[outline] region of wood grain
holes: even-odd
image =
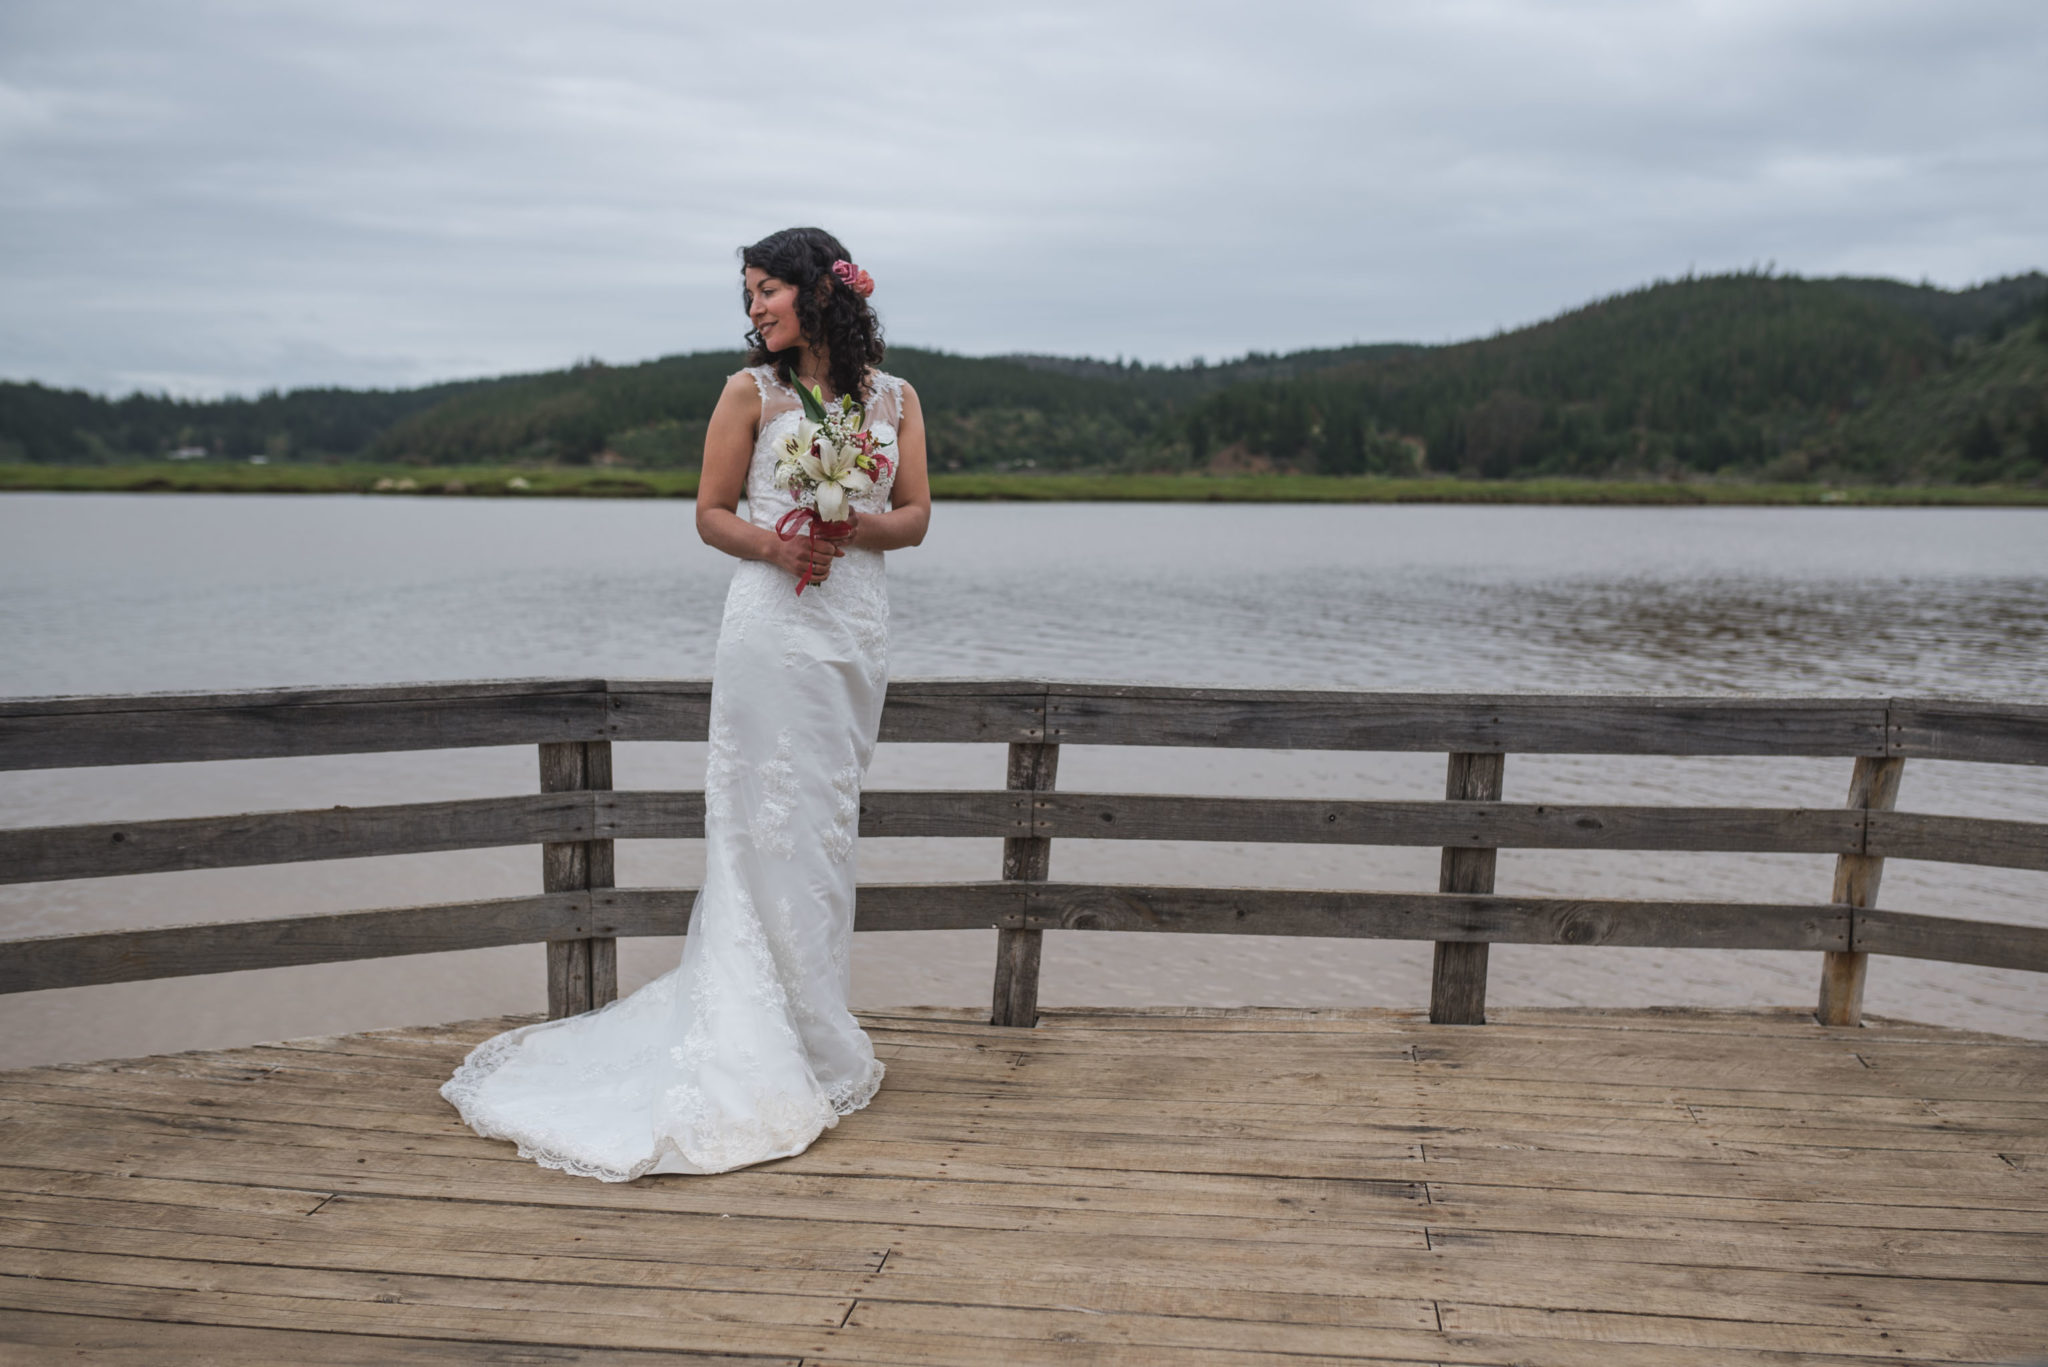
[[[999,1026],[1030,1027],[1036,1024],[1039,976],[1042,953],[1042,930],[1006,925],[999,930],[992,996],[991,1023]],[[1006,786],[1011,792],[1035,795],[1048,792],[1055,787],[1059,756],[1058,745],[1013,743],[1008,749]],[[1047,835],[1010,835],[1004,839],[1002,879],[1015,882],[1042,882],[1049,877],[1051,841]]]
[[[620,739],[701,742],[708,732],[709,681],[623,681],[587,680],[513,680],[340,688],[82,697],[0,699],[0,770],[198,761]],[[891,684],[881,726],[882,739],[963,743],[1042,739],[1043,684],[899,681]]]
[[[469,902],[255,920],[243,920],[7,940],[0,958],[0,992],[17,992],[210,973],[532,943],[552,938],[575,938],[590,934],[591,907],[588,893],[560,893]]]
[[[1855,853],[1864,851],[1864,815],[1859,811],[1398,801],[1350,801],[1008,791],[878,790],[862,794],[860,832],[863,837],[1074,838],[1519,848]],[[557,842],[702,838],[705,801],[697,790],[568,791],[530,795],[166,820],[0,830],[0,883],[43,881]],[[2048,827],[2032,823],[1898,814],[1880,841],[1894,855],[2027,868],[2048,866]]]
[[[1623,695],[1473,695],[1142,687],[1026,680],[904,681],[891,683],[880,729],[884,741],[1234,746],[1464,752],[1921,756],[2025,764],[2048,764],[2048,707],[1934,699],[1741,698]],[[702,740],[708,718],[709,684],[703,680],[534,679],[205,693],[0,699],[0,769],[47,768],[598,740]]]
[[[567,939],[551,938],[546,945],[547,987],[550,1019],[581,1014],[617,999],[616,938],[609,936],[585,936]],[[542,845],[543,890],[548,894],[589,892],[611,888],[615,882],[614,842],[606,838],[549,842]],[[605,791],[613,786],[611,745],[610,741],[547,743],[539,746],[540,785],[544,793]]]
[[[1882,700],[1750,699],[1581,695],[1447,695],[1053,685],[1047,699],[1048,738],[1067,743],[1511,753],[1881,755],[1886,752],[1886,703]]]
[[[1192,932],[1587,945],[1624,945],[1702,948],[1801,949],[1848,948],[1848,911],[1831,906],[1552,898],[1425,893],[1047,883],[1030,889],[1019,917],[1021,924],[1052,929]]]
[[[1869,909],[1855,914],[1853,942],[1857,951],[2048,973],[2048,928],[2036,927]]]
[[[1942,699],[1892,699],[1889,706],[1889,752],[1898,756],[2028,765],[2048,765],[2048,705]]]
[[[1590,945],[1802,949],[1850,948],[1849,909],[1829,906],[1543,898],[1477,895],[990,881],[861,886],[856,903],[856,931],[963,929],[1097,929]],[[0,993],[536,942],[683,934],[694,888],[598,888],[487,901],[9,940],[0,962]],[[1900,953],[1937,958],[1941,933],[1954,936],[1963,962],[1982,962],[1995,945],[2016,947],[2015,967],[2035,962],[2030,931],[1948,918],[1908,918],[1897,933]]]
[[[1150,1362],[1235,1367],[1291,1362],[1686,1367],[2024,1362],[2048,1336],[2048,1183],[2037,1104],[2048,1044],[1873,1021],[1853,1042],[1784,1013],[1503,1011],[1483,1031],[1430,1026],[1415,1011],[1049,1010],[1036,1030],[995,1029],[967,1009],[859,1013],[890,1069],[882,1091],[796,1157],[723,1174],[605,1185],[544,1170],[463,1126],[436,1090],[473,1042],[532,1018],[508,1017],[192,1054],[0,1073],[0,1355],[11,1361],[302,1363],[596,1362],[971,1364]],[[2024,1118],[1994,1127],[1951,1118],[1983,1109]]]
[[[1870,812],[1866,819],[1867,836],[1864,853],[1877,858],[1904,858],[1973,865],[2048,871],[2048,824],[1976,817],[1946,816],[1884,810]]]
[[[1867,976],[1867,953],[1852,947],[1825,953],[1816,1016],[1820,1024],[1832,1026],[1855,1026],[1861,1024],[1863,995]],[[1879,759],[1860,757],[1855,761],[1846,807],[1867,813],[1887,812],[1896,803],[1905,759],[1895,756]],[[1848,852],[1837,858],[1832,901],[1858,911],[1875,905],[1883,867],[1883,857]]]
[[[1430,1019],[1434,1024],[1484,1024],[1489,949],[1486,941],[1437,941],[1433,950]],[[1477,811],[1502,797],[1505,756],[1496,754],[1452,753],[1447,764],[1446,799],[1451,802],[1478,804]],[[1462,842],[1442,850],[1439,891],[1448,894],[1484,894],[1493,892],[1498,851],[1490,847],[1475,848]]]

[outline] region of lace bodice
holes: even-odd
[[[795,505],[789,491],[775,483],[774,470],[782,454],[781,444],[801,419],[801,401],[795,390],[780,379],[772,365],[762,364],[745,370],[754,380],[761,397],[760,423],[746,482],[749,519],[757,525],[770,527]],[[902,379],[877,370],[870,374],[865,426],[892,444],[902,413]],[[895,451],[893,444],[886,447],[892,467],[867,493],[850,499],[853,506],[863,513],[887,511],[893,482]]]

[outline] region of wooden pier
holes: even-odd
[[[1164,1010],[1046,1012],[1034,1030],[995,1027],[963,1010],[863,1014],[890,1072],[878,1097],[796,1158],[726,1174],[605,1184],[544,1170],[467,1131],[435,1091],[468,1046],[513,1018],[0,1075],[0,1359],[12,1362],[334,1363],[1173,1364],[1431,1363],[1671,1367],[2035,1361],[2048,1340],[2048,1044],[1903,1025],[1821,1030],[1806,1013],[1511,1011],[1481,1029],[1433,1025],[1414,1011]]]
[[[2048,707],[1957,700],[1394,695],[1177,689],[996,681],[891,685],[883,740],[1007,745],[1004,788],[862,794],[863,835],[1003,839],[1000,879],[861,887],[856,930],[996,929],[991,1009],[906,1008],[862,1017],[890,1071],[878,1097],[798,1157],[732,1173],[609,1185],[543,1170],[465,1128],[437,1091],[468,1047],[517,1018],[0,1073],[0,1362],[173,1363],[1360,1364],[1706,1367],[1893,1362],[2048,1363],[2048,1044],[1864,1017],[1869,953],[2048,971],[2048,930],[1877,907],[1886,857],[2048,871],[2048,824],[1896,810],[1901,768],[1911,760],[2048,765]],[[0,945],[0,991],[13,992],[544,941],[551,1016],[585,1011],[616,994],[615,938],[682,933],[692,889],[613,887],[615,840],[702,836],[702,793],[612,790],[613,742],[703,740],[709,689],[702,681],[532,680],[231,694],[0,700],[0,769],[51,768],[506,745],[537,746],[540,791],[478,799],[0,831],[0,882],[18,883],[534,844],[541,885],[521,898],[9,940]],[[1436,951],[1428,1012],[1266,1009],[1039,1010],[1042,935],[1104,930],[1433,940]],[[1774,1012],[1489,1010],[1486,948],[1494,942],[1812,951],[1817,1004]],[[1444,800],[1371,801],[1069,792],[1055,786],[1062,744],[1431,751],[1448,756]],[[1052,879],[1052,844],[1070,838],[1440,846],[1438,889],[1307,890],[1064,883]],[[1503,799],[1513,753],[1841,757],[1848,797],[1839,809],[1528,804]],[[1766,903],[1508,896],[1492,892],[1497,852],[1522,848],[1832,853],[1835,884]]]

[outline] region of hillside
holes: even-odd
[[[2037,272],[1958,291],[1877,279],[1814,280],[1749,273],[1668,281],[1616,295],[1530,327],[1453,345],[1371,344],[1169,367],[1030,355],[974,358],[892,346],[889,367],[915,383],[926,404],[934,469],[970,471],[1292,470],[1325,474],[1621,477],[1722,476],[1888,482],[2041,480],[2048,450],[2048,278]],[[398,391],[306,390],[205,403],[138,395],[116,400],[29,384],[0,384],[0,460],[101,465],[160,459],[182,446],[229,458],[456,466],[617,464],[654,470],[694,467],[709,411],[739,354],[707,351],[618,367],[590,361],[567,370]]]
[[[1195,460],[1223,449],[1272,463],[1330,473],[1438,471],[1476,476],[1615,476],[1731,472],[1776,479],[1818,475],[1888,479],[2033,478],[2047,453],[2024,444],[2048,414],[2040,362],[2048,359],[2048,281],[2037,275],[1954,293],[1886,282],[1816,281],[1747,274],[1670,282],[1619,295],[1532,327],[1477,341],[1332,366],[1292,380],[1232,385],[1193,405],[1185,422]],[[2014,448],[2014,461],[1963,461],[1961,445],[1981,419]]]
[[[518,383],[517,378],[453,382],[410,390],[358,390],[319,388],[216,401],[190,401],[137,393],[121,399],[108,399],[82,391],[53,389],[36,383],[0,382],[0,460],[69,464],[106,464],[158,458],[181,448],[206,447],[213,454],[237,458],[261,454],[277,459],[316,458],[360,453],[397,422],[470,392]]]

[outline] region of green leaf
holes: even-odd
[[[806,386],[799,383],[794,386],[798,393],[806,418],[812,422],[823,424],[827,416],[820,390],[813,386]]]

